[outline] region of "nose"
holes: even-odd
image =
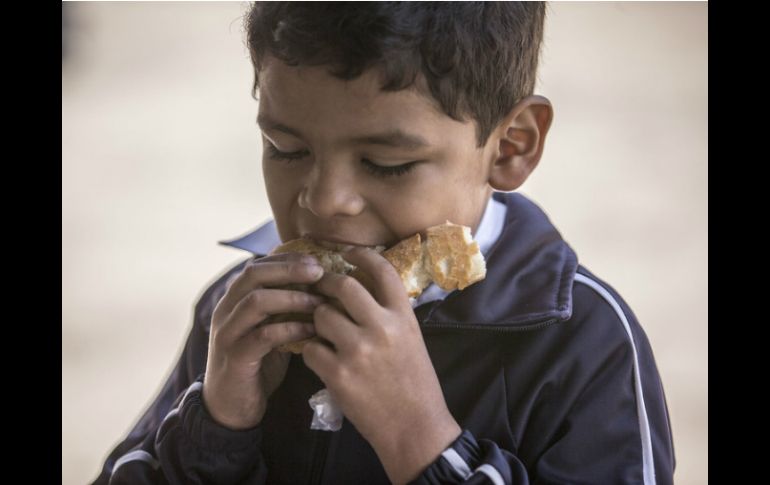
[[[338,216],[353,216],[359,214],[364,209],[364,200],[356,186],[353,174],[341,164],[328,163],[316,161],[299,196],[299,206],[310,211],[316,216],[323,219]]]

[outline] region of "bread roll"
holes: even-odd
[[[485,277],[486,271],[485,261],[478,247],[478,243],[473,240],[470,230],[467,226],[453,224],[447,221],[445,224],[428,228],[425,255],[425,270],[439,287],[447,291],[457,289],[461,290]]]
[[[454,224],[448,221],[444,224],[427,228],[427,240],[423,243],[419,233],[401,241],[392,247],[386,250],[381,246],[374,248],[393,265],[399,275],[409,297],[416,299],[432,281],[446,291],[461,290],[485,277],[486,271],[485,262],[477,243],[473,241],[469,227]],[[270,254],[296,252],[312,255],[318,260],[324,271],[350,275],[360,281],[366,288],[371,290],[372,284],[367,274],[357,269],[342,258],[340,251],[344,246],[340,245],[334,249],[323,247],[308,239],[295,239],[276,247]],[[300,353],[305,344],[312,339],[307,339],[278,347],[279,351]],[[287,314],[271,317],[270,322],[295,320],[308,321],[309,315]],[[291,285],[285,288],[308,291],[308,285]]]

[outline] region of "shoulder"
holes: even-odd
[[[574,275],[573,290],[573,314],[571,319],[598,321],[605,325],[613,328],[624,333],[633,326],[638,328],[638,322],[633,312],[628,304],[612,286],[592,273],[581,264]]]
[[[627,303],[613,287],[593,274],[584,267],[580,265],[574,277],[573,288],[573,307],[570,319],[562,323],[569,328],[570,337],[575,339],[575,344],[585,352],[595,356],[607,358],[611,355],[623,355],[629,363],[648,353],[649,345],[646,335],[633,311]]]

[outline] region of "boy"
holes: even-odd
[[[672,483],[674,459],[665,401],[652,353],[642,329],[619,295],[585,269],[542,212],[524,197],[510,193],[524,182],[540,160],[552,116],[550,101],[533,93],[544,18],[543,3],[413,3],[358,4],[255,4],[246,23],[259,100],[258,122],[264,142],[263,173],[275,221],[229,244],[256,255],[225,273],[201,296],[184,353],[164,388],[125,440],[110,454],[96,483]],[[393,268],[375,252],[359,246],[344,255],[375,281],[371,294],[350,277],[324,273],[311,259],[295,254],[265,257],[279,242],[301,237],[360,246],[388,245],[447,220],[470,227],[487,261],[487,278],[460,292],[446,293],[432,286],[411,304]],[[308,397],[326,386],[344,412],[343,428],[336,432],[311,430]],[[301,356],[278,353],[274,348],[315,335],[324,339],[307,345]],[[262,324],[270,315],[283,313],[312,313],[314,323],[291,322]],[[312,284],[316,294],[278,288],[295,283]]]

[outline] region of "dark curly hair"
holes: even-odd
[[[255,98],[259,87],[259,73],[268,54],[290,65],[329,66],[330,73],[342,79],[354,79],[370,68],[378,68],[381,75],[381,90],[398,91],[415,85],[425,87],[447,115],[458,121],[476,120],[478,147],[483,146],[492,131],[518,101],[533,93],[544,24],[545,3],[538,2],[255,2],[245,19],[248,46],[255,72],[253,94]]]

